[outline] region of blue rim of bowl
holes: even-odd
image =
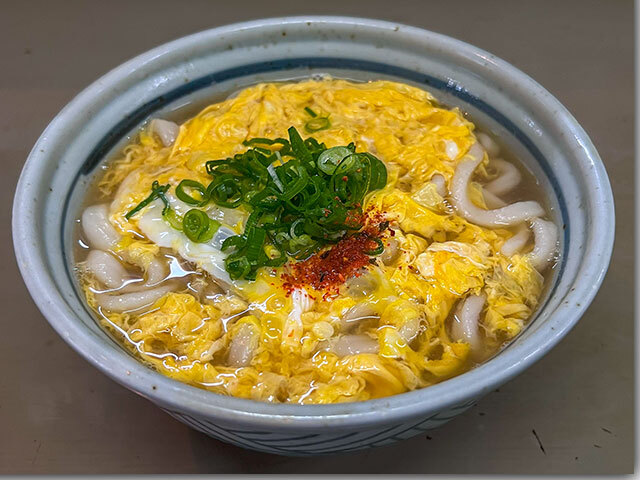
[[[446,36],[414,27],[377,20],[345,17],[320,17],[309,16],[257,20],[206,30],[157,47],[119,66],[88,87],[63,109],[49,125],[30,153],[16,190],[13,221],[14,245],[19,266],[29,290],[43,293],[33,299],[52,325],[74,349],[111,378],[166,408],[253,427],[258,424],[279,429],[319,428],[326,427],[353,428],[364,425],[383,424],[428,414],[481,396],[509,379],[540,358],[570,330],[593,299],[605,275],[613,246],[614,209],[611,189],[603,164],[587,135],[570,113],[545,89],[515,67],[478,48]],[[214,394],[170,379],[150,370],[131,357],[116,356],[117,370],[94,355],[90,348],[101,349],[102,340],[92,333],[78,328],[72,319],[76,316],[71,312],[48,272],[47,263],[41,252],[33,253],[20,243],[37,231],[37,217],[30,211],[25,215],[15,215],[19,207],[31,201],[29,188],[38,178],[36,164],[48,159],[38,151],[42,147],[48,147],[49,135],[59,130],[69,112],[81,105],[90,102],[99,82],[120,81],[131,68],[173,51],[181,49],[213,36],[227,34],[243,29],[294,27],[303,23],[310,25],[356,26],[388,31],[401,29],[409,39],[427,40],[439,44],[451,57],[472,60],[491,58],[494,69],[541,95],[549,106],[553,106],[559,127],[572,133],[584,148],[579,168],[591,170],[584,180],[595,190],[594,214],[605,228],[605,235],[595,237],[592,231],[588,232],[588,249],[600,259],[589,264],[581,263],[578,271],[589,270],[589,280],[565,295],[566,302],[581,300],[570,307],[559,306],[547,321],[556,327],[554,332],[537,332],[520,349],[525,356],[519,360],[504,361],[499,369],[489,367],[490,361],[472,371],[431,387],[381,399],[344,404],[302,406],[265,403]]]

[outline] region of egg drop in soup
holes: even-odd
[[[330,79],[255,85],[222,102],[211,104],[180,125],[163,118],[152,119],[134,135],[133,141],[102,167],[79,214],[75,259],[80,288],[100,324],[148,366],[173,379],[220,394],[271,402],[318,404],[368,400],[427,387],[468,371],[498,352],[525,327],[535,311],[558,254],[557,232],[535,178],[489,136],[479,131],[459,109],[442,106],[428,91],[390,80],[360,83]]]

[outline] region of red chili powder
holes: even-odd
[[[365,225],[360,231],[344,238],[330,248],[318,253],[303,261],[291,264],[288,272],[282,274],[283,286],[289,294],[296,288],[309,286],[318,291],[323,290],[334,293],[338,293],[338,287],[349,278],[360,276],[363,269],[369,265],[372,257],[365,252],[376,249],[378,245],[373,238],[381,238],[388,228],[388,224],[381,213],[369,210],[360,220]]]

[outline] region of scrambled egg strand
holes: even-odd
[[[305,311],[279,287],[279,277],[268,271],[261,272],[256,282],[239,287],[242,298],[219,295],[205,305],[184,290],[168,293],[145,312],[137,314],[101,313],[102,322],[148,363],[164,375],[214,392],[259,400],[304,403],[326,403],[364,400],[400,393],[431,385],[461,373],[473,366],[469,344],[451,340],[446,323],[459,299],[482,292],[488,297],[480,324],[488,355],[519,333],[537,305],[544,280],[523,254],[507,258],[499,253],[501,245],[514,234],[511,230],[481,228],[458,217],[429,181],[434,174],[441,175],[449,185],[458,161],[475,141],[474,126],[456,109],[443,109],[429,93],[407,85],[386,81],[352,83],[340,79],[282,84],[261,84],[248,88],[235,97],[207,107],[180,127],[178,138],[172,147],[165,147],[146,129],[135,142],[125,148],[122,156],[109,164],[97,185],[101,193],[111,200],[111,221],[125,237],[118,247],[130,261],[144,270],[159,248],[140,234],[136,216],[127,221],[125,214],[145,197],[153,180],[174,185],[187,178],[209,183],[204,167],[206,160],[225,158],[244,151],[243,141],[251,137],[282,137],[293,124],[301,133],[308,118],[305,107],[330,117],[331,127],[312,135],[329,147],[355,142],[358,151],[370,151],[386,163],[389,171],[388,186],[367,196],[367,206],[375,206],[389,217],[399,249],[398,259],[388,264],[379,261],[365,278],[371,283],[361,289],[343,288],[340,296],[330,301],[317,300]],[[379,346],[379,352],[339,356],[323,347],[344,333],[341,317],[352,307],[368,303],[380,319],[356,327]],[[249,366],[238,368],[225,366],[225,356],[234,337],[249,332],[257,339],[256,352]],[[416,338],[409,342],[399,333],[413,322],[420,322]],[[82,278],[88,302],[96,309],[91,276]],[[288,315],[298,307],[301,328],[289,331]],[[247,213],[240,209],[232,214],[232,226],[239,232]],[[474,202],[484,207],[481,190],[472,186],[470,194]],[[226,320],[247,310],[251,311],[236,321]],[[479,168],[479,175],[487,176],[485,168]]]

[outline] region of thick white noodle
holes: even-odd
[[[523,249],[529,240],[531,232],[525,223],[524,223],[517,227],[516,233],[506,241],[501,248],[500,252],[505,256],[510,257]]]
[[[359,303],[347,310],[341,318],[341,327],[343,331],[345,331],[351,328],[361,321],[371,319],[379,319],[380,317],[369,303]]]
[[[496,142],[492,138],[486,134],[482,133],[478,133],[476,136],[481,145],[482,145],[489,155],[490,157],[494,157],[499,154],[500,149]]]
[[[101,250],[91,250],[88,255],[85,264],[89,271],[93,274],[95,278],[107,287],[111,289],[120,289],[131,276],[120,262],[110,254]]]
[[[445,179],[442,175],[438,174],[434,174],[431,178],[431,182],[436,186],[436,192],[442,197],[443,197],[447,194],[446,188],[446,184]]]
[[[166,279],[167,275],[167,264],[159,258],[154,258],[149,264],[147,271],[147,279],[145,283],[146,286],[154,286],[161,283]]]
[[[499,176],[484,186],[485,190],[496,195],[502,195],[511,191],[520,183],[522,176],[519,170],[511,163],[501,159],[497,158],[490,162],[491,166],[495,166],[499,173]]]
[[[245,323],[245,324],[240,325],[238,330],[233,337],[229,346],[227,361],[227,365],[234,367],[243,367],[249,365],[254,355],[258,345],[258,341],[257,334],[251,326]]]
[[[103,308],[110,311],[119,313],[133,311],[150,305],[168,293],[173,289],[173,285],[164,285],[149,289],[116,295],[105,293],[96,294],[97,303]]]
[[[467,193],[470,180],[473,173],[483,158],[483,150],[477,142],[471,148],[467,154],[468,160],[464,160],[459,163],[454,174],[451,189],[452,201],[459,214],[469,221],[478,225],[488,227],[498,227],[514,225],[529,219],[543,215],[544,211],[540,204],[534,201],[517,202],[497,209],[487,210],[477,207],[469,198]]]
[[[536,218],[531,223],[531,227],[533,231],[535,243],[532,251],[530,254],[530,261],[535,268],[540,271],[544,270],[552,260],[556,251],[558,237],[557,226],[552,222]]]
[[[485,301],[485,295],[470,295],[459,305],[455,313],[451,327],[451,335],[453,340],[465,342],[469,343],[473,353],[479,352],[482,346],[479,331],[479,320]]]
[[[180,127],[176,123],[169,121],[161,119],[152,119],[150,126],[151,132],[158,136],[165,147],[171,146],[175,141],[179,133]]]
[[[484,199],[488,209],[492,209],[499,208],[506,206],[507,204],[506,202],[496,195],[484,189],[482,191]]]
[[[109,220],[108,209],[108,205],[104,204],[89,206],[84,211],[81,218],[81,222],[84,233],[91,247],[97,249],[106,251],[112,249],[121,239],[120,235],[111,224]]]
[[[355,335],[344,335],[331,344],[330,350],[341,358],[348,355],[354,355],[362,353],[378,353],[379,349],[379,343],[368,336],[361,334]]]

